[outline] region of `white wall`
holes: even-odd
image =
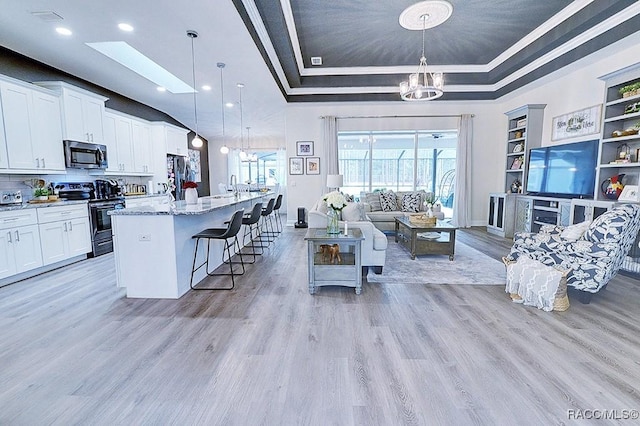
[[[295,156],[297,140],[314,141],[314,156],[320,157],[321,175],[288,175],[287,181],[288,199],[287,210],[290,223],[295,220],[298,207],[311,208],[324,192],[326,179],[323,137],[321,116],[332,115],[337,117],[368,116],[387,116],[394,115],[403,116],[416,115],[435,116],[469,114],[474,114],[474,139],[472,149],[473,162],[471,171],[473,184],[471,200],[473,222],[485,225],[486,219],[485,207],[487,194],[501,185],[503,179],[500,173],[504,168],[504,137],[505,131],[496,129],[504,120],[493,102],[451,102],[411,103],[388,102],[384,103],[340,103],[333,104],[319,103],[288,106],[286,116],[287,157]],[[457,127],[458,120],[447,117],[434,117],[431,121],[433,130],[445,130]],[[499,164],[496,164],[496,153],[499,153]]]
[[[439,101],[414,104],[397,102],[375,103],[320,103],[287,105],[285,126],[287,157],[295,156],[296,140],[312,140],[315,144],[315,156],[321,157],[321,175],[288,175],[288,201],[287,208],[289,222],[295,222],[297,207],[310,208],[325,190],[324,153],[321,116],[328,115],[339,116],[350,116],[457,115],[465,113],[474,114],[474,140],[472,149],[471,182],[471,223],[477,226],[485,225],[488,212],[488,193],[504,190],[505,149],[507,129],[507,120],[504,113],[526,104],[545,104],[542,145],[572,142],[600,137],[597,135],[551,142],[551,125],[553,117],[602,103],[604,98],[604,82],[597,78],[638,62],[640,58],[637,53],[640,42],[640,34],[637,33],[495,101],[477,102],[455,102]]]

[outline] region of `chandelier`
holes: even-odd
[[[429,72],[427,68],[427,62],[425,54],[425,34],[427,28],[432,28],[441,24],[448,19],[451,15],[453,8],[449,2],[442,0],[433,0],[429,1],[424,1],[410,6],[402,12],[399,19],[401,26],[407,29],[414,30],[422,30],[422,52],[418,68],[416,72],[409,75],[408,80],[401,82],[399,86],[401,98],[407,101],[424,101],[437,99],[443,95],[444,78],[442,72]]]

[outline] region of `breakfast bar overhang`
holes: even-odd
[[[126,288],[126,297],[137,298],[156,298],[177,299],[190,290],[190,279],[195,243],[191,236],[207,228],[227,226],[223,223],[229,220],[234,212],[240,208],[249,213],[256,201],[266,203],[274,194],[259,192],[247,192],[234,195],[215,196],[199,198],[197,204],[187,204],[183,201],[157,206],[143,206],[110,211],[113,228],[114,253],[116,266],[117,286]],[[223,242],[211,245],[210,261],[218,267],[222,262]],[[207,277],[203,268],[194,274],[194,285]],[[197,263],[203,260],[207,250],[201,250],[198,254]]]

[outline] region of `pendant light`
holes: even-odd
[[[247,159],[247,154],[244,150],[243,135],[243,110],[242,91],[243,87],[244,89],[244,84],[242,83],[237,83],[237,87],[239,88],[239,95],[240,117],[240,124],[241,146],[241,150],[239,154],[240,159],[243,161]]]
[[[249,131],[250,133],[250,127],[246,127],[247,131],[247,151],[249,152],[251,151],[250,144],[250,136]],[[251,154],[248,154],[248,160],[254,162],[258,161],[257,160],[257,155],[255,152]]]
[[[222,125],[222,138],[223,144],[219,151],[223,154],[228,154],[229,149],[225,143],[225,118],[224,93],[223,74],[223,70],[226,64],[218,61],[217,66],[220,70],[220,74],[221,96],[221,103]]]
[[[193,30],[188,30],[187,35],[191,40],[192,66],[193,92],[194,113],[195,121],[195,136],[191,142],[192,146],[196,148],[199,148],[203,146],[203,141],[198,135],[198,127],[197,106],[197,102],[195,73],[195,64],[194,43],[194,39],[198,37],[198,33]]]

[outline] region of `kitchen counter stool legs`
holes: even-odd
[[[235,276],[244,274],[245,270],[244,263],[237,236],[242,224],[244,209],[236,211],[229,222],[227,228],[208,228],[192,236],[196,240],[190,282],[191,289],[196,290],[232,290],[235,285]],[[194,287],[193,282],[194,273],[204,266],[208,276],[230,275],[232,283],[230,287]],[[210,244],[212,239],[217,240],[224,240],[224,246],[222,256],[223,264],[229,264],[230,268],[230,273],[216,273],[209,270]],[[199,243],[201,239],[207,239],[207,247],[206,258],[200,265],[196,266]],[[241,262],[233,262],[232,259],[234,252],[239,256]],[[233,265],[239,263],[243,272],[236,272]],[[227,259],[225,261],[225,251]],[[232,247],[235,249],[232,253]]]

